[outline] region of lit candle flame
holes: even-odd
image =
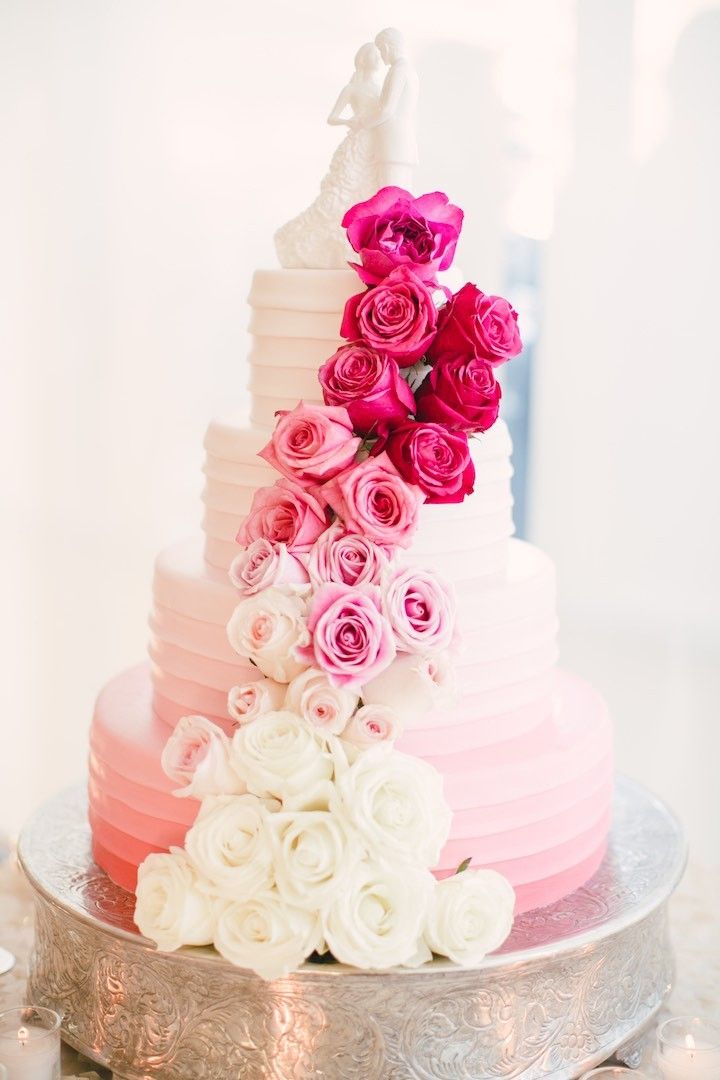
[[[21,1027],[18,1031],[17,1035],[19,1043],[23,1046],[25,1046],[28,1040],[29,1034],[27,1027]]]
[[[685,1037],[685,1045],[691,1057],[694,1061],[694,1055],[693,1053],[696,1047],[695,1039],[691,1033],[687,1033]]]

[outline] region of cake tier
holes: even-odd
[[[436,872],[449,874],[469,855],[474,865],[492,866],[507,876],[517,890],[518,912],[549,904],[583,884],[594,872],[603,857],[609,825],[612,788],[611,727],[603,701],[591,687],[569,674],[557,673],[554,690],[555,709],[530,728],[486,747],[482,753],[458,753],[454,735],[446,731],[445,746],[453,746],[453,753],[444,753],[436,741],[427,746],[418,745],[416,732],[402,738],[397,748],[422,756],[443,774],[446,797],[453,811],[452,831]],[[173,785],[160,768],[160,755],[167,736],[167,725],[153,712],[150,672],[144,664],[119,676],[107,686],[98,699],[91,732],[90,807],[95,860],[121,887],[133,890],[138,865],[150,852],[181,844],[199,804],[171,795]]]

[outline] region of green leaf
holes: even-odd
[[[466,857],[459,865],[455,873],[457,875],[462,873],[467,870],[470,865],[471,861],[471,857]]]

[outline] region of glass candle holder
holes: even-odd
[[[664,1080],[717,1080],[720,1076],[720,1025],[695,1017],[677,1017],[667,1021],[659,1027],[657,1035],[657,1064]]]
[[[61,1063],[60,1016],[53,1010],[41,1007],[27,1006],[0,1013],[0,1063],[5,1069],[6,1080],[59,1080]]]
[[[601,1066],[582,1075],[581,1080],[607,1080],[648,1080],[647,1075],[637,1070],[616,1066]]]

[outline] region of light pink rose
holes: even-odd
[[[392,627],[398,651],[427,654],[448,649],[454,640],[456,611],[454,597],[448,585],[432,572],[412,567],[402,567],[387,575],[384,584],[384,602],[386,614]]]
[[[378,676],[371,680],[362,687],[361,695],[365,704],[380,704],[391,709],[399,715],[401,719],[409,724],[434,708],[451,708],[456,698],[456,684],[454,668],[448,652],[426,656],[401,652],[390,666]]]
[[[419,488],[404,481],[386,454],[381,454],[376,457],[366,459],[341,473],[321,488],[321,495],[341,519],[347,531],[363,535],[379,544],[392,544],[407,548],[417,527],[419,508],[425,498]]]
[[[335,582],[348,585],[379,584],[382,576],[389,566],[393,551],[388,545],[379,545],[360,534],[347,532],[341,522],[335,522],[317,541],[309,553],[307,567],[311,579],[315,585],[327,582]]]
[[[302,562],[289,552],[285,543],[273,543],[261,536],[236,556],[231,565],[229,571],[231,582],[242,595],[252,595],[268,587],[280,585],[306,585],[309,581],[308,573]]]
[[[230,764],[230,741],[219,727],[203,716],[192,715],[181,718],[163,749],[161,760],[162,768],[169,778],[183,785],[173,795],[201,799],[209,795],[241,793],[246,789]]]
[[[313,597],[307,619],[307,628],[311,636],[310,645],[296,648],[296,656],[310,665],[325,671],[333,685],[353,688],[384,670],[392,661],[395,655],[395,647],[389,625],[382,612],[382,597],[379,589],[370,585],[354,587],[333,583],[321,586]]]
[[[292,554],[307,552],[321,533],[327,528],[328,523],[325,508],[315,496],[293,481],[283,478],[271,486],[259,488],[255,492],[250,511],[241,526],[236,538],[243,547],[247,547],[257,539],[264,538],[274,544],[284,543]]]
[[[301,401],[293,410],[280,415],[270,441],[258,454],[280,472],[304,487],[310,487],[323,483],[349,466],[354,460],[361,442],[353,433],[352,423],[346,408],[342,406],[308,405]]]
[[[360,749],[366,749],[373,745],[384,744],[391,745],[401,734],[402,727],[398,714],[385,705],[377,704],[368,704],[361,707],[351,718],[342,733],[341,738],[345,741]]]
[[[284,708],[300,716],[311,723],[322,732],[340,735],[358,704],[358,695],[345,688],[332,685],[326,673],[314,668],[308,668],[294,679],[288,686],[284,704]]]
[[[234,686],[229,691],[227,704],[229,715],[238,726],[251,722],[265,713],[276,711],[281,708],[285,698],[286,690],[286,685],[267,677],[263,677],[257,680]]]

